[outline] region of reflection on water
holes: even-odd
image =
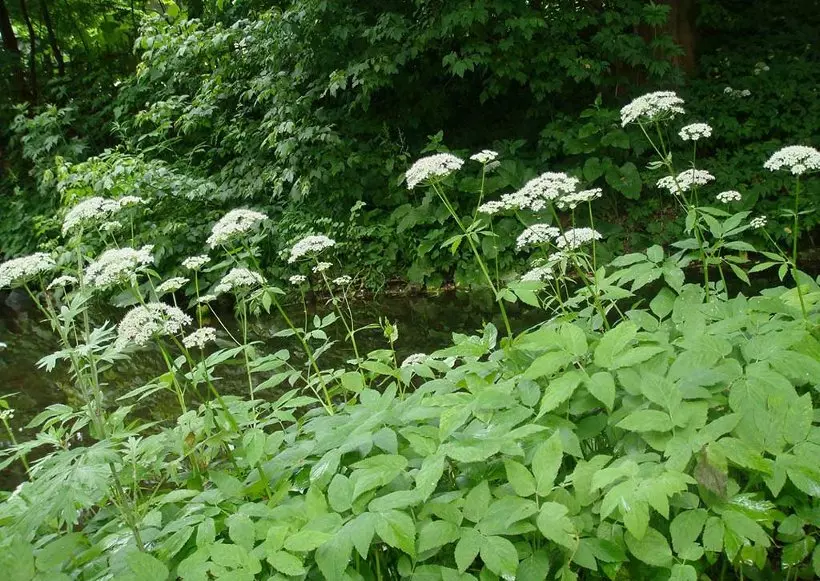
[[[0,297],[0,341],[8,346],[0,351],[0,394],[17,393],[8,400],[16,411],[13,423],[15,430],[23,429],[26,423],[47,405],[62,402],[76,407],[81,401],[69,377],[67,365],[61,363],[51,374],[37,367],[37,360],[57,349],[57,342],[49,327],[21,295],[15,294]],[[430,352],[449,345],[453,332],[470,333],[479,332],[485,321],[491,320],[502,330],[489,294],[475,293],[447,293],[437,296],[381,297],[376,301],[361,301],[352,304],[357,328],[377,321],[383,317],[398,325],[399,338],[396,344],[399,359],[414,352]],[[103,375],[109,407],[137,402],[116,400],[124,394],[147,383],[167,370],[158,351],[147,349],[132,354],[130,360],[118,363]],[[250,340],[262,342],[259,351],[270,353],[282,348],[290,349],[293,359],[304,359],[295,338],[273,338],[284,325],[278,317],[266,316],[251,321]],[[176,418],[179,409],[175,397],[165,391],[145,397],[134,411],[147,419],[166,420]],[[218,386],[221,393],[247,394],[247,381],[243,366],[222,364],[216,369],[220,378]],[[351,345],[344,341],[344,329],[340,322],[327,331],[336,344],[320,361],[323,367],[332,367],[353,356]],[[379,328],[360,331],[356,336],[361,352],[390,347]],[[522,329],[540,320],[544,314],[512,307],[510,314],[516,328]],[[302,304],[289,306],[289,315],[297,326],[304,320]],[[308,305],[308,316],[328,314],[331,308],[326,304]],[[229,311],[219,316],[231,332],[235,331],[236,322]],[[230,346],[228,334],[221,330],[219,338],[222,346]],[[121,313],[107,312],[107,317],[115,321]],[[276,397],[275,393],[262,392],[259,397]],[[215,320],[203,322],[218,328],[220,324]],[[7,437],[0,432],[0,447]],[[98,324],[107,318],[100,315]]]

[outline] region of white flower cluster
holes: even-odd
[[[334,278],[332,282],[336,285],[340,286],[344,286],[348,285],[352,283],[352,278],[348,275],[344,275]]]
[[[103,288],[120,281],[131,275],[136,273],[138,268],[153,261],[153,245],[146,245],[139,249],[135,249],[128,247],[107,250],[86,268],[84,275],[85,283],[94,287]]]
[[[46,253],[39,252],[30,255],[10,260],[0,264],[0,288],[8,287],[15,283],[22,283],[33,277],[52,270],[56,265],[53,259]]]
[[[764,164],[764,168],[773,171],[785,168],[789,169],[793,175],[801,175],[808,172],[820,170],[820,151],[812,147],[797,145],[799,146],[788,146],[781,149],[774,153]]]
[[[534,268],[533,268],[521,276],[521,282],[537,282],[553,279],[552,270],[552,266],[539,266]]]
[[[711,136],[712,132],[712,127],[705,123],[692,123],[681,128],[679,135],[683,141],[697,141],[702,138],[707,138]]]
[[[677,194],[683,193],[688,191],[694,186],[703,186],[714,180],[714,176],[707,171],[692,168],[679,173],[676,177],[667,176],[658,180],[657,187],[667,189],[670,193]]]
[[[189,349],[196,347],[203,349],[208,343],[216,340],[216,329],[212,327],[202,327],[183,338],[182,342],[185,347]]]
[[[574,193],[579,182],[577,178],[571,177],[561,172],[547,172],[527,182],[520,190],[513,193],[502,195],[501,201],[506,209],[528,209],[536,212],[544,209],[549,201],[554,201],[564,195]]]
[[[487,149],[482,150],[482,151],[472,155],[470,158],[472,160],[482,164],[487,164],[493,161],[498,157],[498,153],[495,151]]]
[[[224,276],[214,289],[214,294],[218,295],[226,292],[230,292],[239,288],[248,288],[264,284],[265,280],[261,274],[242,267],[235,267]]]
[[[447,153],[439,153],[419,159],[406,171],[405,176],[408,189],[414,189],[417,185],[434,177],[443,177],[451,173],[460,169],[465,162],[457,156]]]
[[[622,126],[635,122],[646,121],[651,122],[670,119],[676,115],[685,113],[683,106],[684,102],[674,91],[659,91],[644,95],[635,99],[620,110]]]
[[[771,69],[770,68],[765,62],[757,62],[754,67],[753,74],[757,75],[761,74],[763,72],[767,72]]]
[[[142,198],[135,196],[124,196],[117,200],[109,199],[96,196],[85,199],[73,207],[65,216],[62,228],[62,234],[66,234],[78,225],[94,221],[101,221],[110,217],[119,212],[122,208],[144,202]],[[112,229],[116,221],[111,221],[107,229]]]
[[[500,201],[489,201],[485,203],[480,205],[477,210],[480,214],[481,213],[489,215],[493,215],[505,209],[506,209],[506,205]]]
[[[115,231],[120,230],[123,226],[121,222],[117,220],[113,220],[111,221],[107,221],[101,224],[100,229],[103,232],[111,232]]]
[[[741,90],[737,89],[733,89],[732,87],[728,86],[724,88],[724,93],[734,98],[742,98],[749,97],[751,94],[750,90],[746,89]]]
[[[168,293],[176,292],[178,290],[188,283],[190,279],[183,277],[173,277],[163,282],[155,288],[158,296]]]
[[[729,190],[717,194],[716,199],[722,203],[726,204],[737,201],[741,201],[742,197],[740,192],[733,190]]]
[[[401,368],[405,368],[409,367],[413,365],[421,364],[425,363],[428,358],[428,355],[424,353],[415,353],[405,358],[400,365]]]
[[[563,196],[556,201],[556,206],[561,209],[575,209],[579,204],[591,201],[602,197],[602,188],[594,188],[592,189],[585,190],[578,192],[570,193]]]
[[[750,226],[755,229],[759,229],[765,227],[767,223],[767,219],[766,216],[761,215],[750,220]]]
[[[70,275],[63,275],[56,278],[47,286],[47,290],[51,290],[57,288],[63,288],[70,285],[72,286],[77,284],[79,280],[75,277]]]
[[[213,294],[205,294],[207,295],[202,295],[197,301],[198,304],[203,305],[207,304],[216,300],[217,296]]]
[[[564,250],[574,250],[585,244],[594,240],[598,240],[602,239],[602,235],[594,229],[586,227],[568,229],[564,234],[557,237],[555,243],[558,248]]]
[[[533,224],[525,229],[518,237],[516,241],[516,249],[520,251],[524,247],[530,245],[544,244],[550,242],[559,236],[560,230],[556,227],[546,224]]]
[[[192,271],[197,271],[201,269],[204,265],[210,262],[210,257],[206,255],[199,255],[186,258],[182,263],[183,267]]]
[[[303,284],[307,281],[307,277],[305,275],[301,275],[297,274],[298,275],[293,275],[288,278],[290,284],[296,286]]]
[[[119,349],[130,345],[143,346],[155,336],[174,335],[180,332],[184,326],[192,322],[191,318],[178,308],[162,303],[148,303],[147,305],[135,307],[124,316],[118,326],[118,336],[115,343]]]
[[[321,273],[327,270],[332,267],[332,263],[328,262],[319,262],[317,265],[312,268],[312,272],[317,273]]]
[[[293,263],[299,259],[311,253],[315,254],[332,247],[336,244],[335,240],[323,235],[312,235],[304,238],[299,241],[291,248],[288,263]]]
[[[224,244],[233,238],[252,229],[267,218],[266,214],[246,209],[234,209],[229,212],[213,226],[211,235],[207,238],[207,244],[212,248],[219,245]]]

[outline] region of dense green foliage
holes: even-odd
[[[5,254],[16,255],[57,236],[54,211],[94,192],[124,191],[136,184],[186,199],[163,208],[155,218],[164,255],[182,257],[196,238],[224,208],[241,200],[275,217],[277,226],[265,256],[310,231],[337,237],[345,260],[370,287],[396,276],[437,287],[442,281],[474,282],[469,257],[437,250],[455,231],[431,199],[402,188],[400,173],[418,152],[448,148],[462,153],[491,145],[502,153],[502,167],[488,189],[519,187],[540,168],[569,169],[610,191],[601,221],[611,251],[672,240],[679,226],[669,223],[674,205],[656,193],[654,172],[644,169],[650,153],[637,129],[621,127],[616,113],[626,98],[649,87],[676,86],[720,135],[699,152],[718,179],[717,187],[741,190],[745,206],[776,220],[784,182],[775,177],[759,178],[759,162],[785,142],[810,143],[818,138],[818,65],[814,34],[819,24],[812,2],[753,3],[709,0],[649,4],[637,1],[548,3],[504,0],[428,2],[214,2],[112,7],[105,13],[73,0],[51,17],[68,66],[65,76],[58,75],[46,50],[38,51],[39,94],[17,118],[7,102],[9,160],[0,185],[6,194],[0,239]],[[477,185],[468,181],[453,203],[470,209]],[[12,19],[24,50],[26,31],[14,9]],[[505,272],[521,261],[506,254]]]

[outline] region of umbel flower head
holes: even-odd
[[[406,368],[411,366],[425,363],[428,358],[428,355],[424,353],[415,353],[405,358],[400,365],[401,368]]]
[[[774,153],[764,164],[764,168],[772,171],[776,171],[782,169],[789,169],[793,175],[800,175],[820,170],[820,151],[812,147],[796,145],[798,146],[787,146]]]
[[[667,189],[671,194],[680,194],[688,191],[694,186],[700,186],[705,185],[714,180],[714,176],[707,171],[692,168],[679,173],[676,177],[667,176],[658,180],[657,185],[658,187]]]
[[[321,273],[327,270],[332,267],[332,263],[328,262],[318,262],[317,265],[312,268],[312,272],[317,273]]]
[[[189,257],[183,260],[182,265],[183,267],[192,271],[198,271],[206,264],[210,261],[210,257],[206,255],[198,255],[196,256]]]
[[[471,160],[478,162],[482,164],[486,164],[493,161],[498,157],[498,153],[495,151],[487,149],[482,150],[482,151],[472,155],[470,157]]]
[[[300,240],[291,248],[288,263],[293,263],[299,259],[309,254],[316,254],[328,248],[335,246],[335,240],[323,235],[310,235]]]
[[[578,192],[570,193],[563,196],[556,201],[557,207],[561,209],[574,209],[582,203],[589,202],[595,199],[602,197],[602,188],[594,188],[592,189],[585,190]]]
[[[564,234],[558,236],[555,243],[558,248],[564,250],[574,250],[594,240],[598,240],[602,239],[602,235],[594,229],[587,227],[568,229]]]
[[[192,323],[192,318],[176,307],[157,302],[135,307],[126,314],[118,325],[118,336],[114,344],[120,349],[131,345],[140,347],[146,345],[153,337],[173,335],[180,333],[184,326]]]
[[[348,275],[342,275],[332,280],[334,285],[341,286],[345,286],[351,284],[352,278]]]
[[[685,113],[683,106],[684,102],[674,91],[659,91],[644,95],[635,99],[621,109],[622,126],[637,122],[654,122],[670,119],[679,114]]]
[[[34,254],[10,260],[0,264],[0,289],[25,283],[32,278],[52,270],[56,266],[54,260],[46,253],[39,252]]]
[[[742,197],[739,191],[732,190],[728,190],[717,194],[716,199],[722,203],[727,204],[736,201],[741,201]]]
[[[47,290],[52,290],[56,288],[63,288],[67,286],[72,286],[77,284],[79,280],[75,277],[70,275],[62,275],[52,280],[47,287]]]
[[[576,190],[579,180],[561,172],[547,172],[527,182],[520,190],[513,193],[502,195],[501,201],[507,209],[528,209],[537,212],[547,207],[547,203],[555,200],[564,195],[572,193]]]
[[[480,214],[481,213],[489,215],[493,215],[505,209],[506,209],[506,205],[500,201],[489,201],[480,205],[477,210]]]
[[[261,274],[242,267],[235,267],[224,276],[214,289],[214,294],[218,295],[223,293],[232,291],[243,288],[250,288],[264,284],[265,280]]]
[[[135,249],[128,247],[107,250],[86,268],[84,275],[84,282],[92,287],[103,288],[124,280],[137,273],[140,267],[153,261],[152,251],[154,245],[146,245],[139,249]]]
[[[460,169],[463,165],[464,161],[456,156],[448,153],[439,153],[419,159],[406,171],[405,176],[408,189],[413,189],[419,184],[432,178],[443,177],[451,173]]]
[[[212,327],[202,327],[183,338],[182,342],[185,347],[191,350],[193,347],[204,348],[207,344],[216,340],[216,329]]]
[[[266,214],[246,209],[234,209],[229,212],[213,226],[211,235],[207,238],[207,244],[212,248],[224,244],[230,240],[253,229],[267,218]]]
[[[307,281],[307,277],[304,275],[299,274],[290,276],[288,280],[291,285],[297,286],[303,284]]]
[[[750,220],[750,226],[755,229],[759,229],[765,227],[767,223],[767,219],[766,216],[761,215]]]
[[[707,138],[711,136],[712,132],[712,127],[705,123],[693,123],[683,127],[680,131],[679,135],[683,141],[697,141],[702,138]]]
[[[552,265],[546,265],[544,266],[538,266],[533,268],[521,276],[521,282],[538,282],[553,279],[552,269],[553,271]]]
[[[161,297],[163,294],[175,292],[181,288],[189,282],[189,279],[184,277],[173,277],[163,282],[156,287],[156,294]]]
[[[62,227],[63,236],[79,225],[84,225],[93,222],[98,222],[106,220],[116,213],[121,209],[121,204],[117,201],[96,196],[85,199],[74,206],[65,216]]]
[[[520,250],[526,246],[531,245],[544,244],[552,241],[560,234],[560,230],[556,227],[546,224],[533,224],[525,229],[518,237],[516,243],[516,250]]]

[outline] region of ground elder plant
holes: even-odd
[[[644,96],[624,108],[623,124],[638,124],[655,153],[657,196],[671,196],[685,217],[684,237],[669,248],[654,245],[600,264],[594,203],[609,193],[566,173],[547,171],[517,189],[487,201],[483,178],[498,156],[487,149],[464,161],[448,153],[420,160],[405,175],[409,188],[429,188],[460,231],[445,246],[457,253],[464,243],[499,307],[503,331],[491,323],[439,350],[397,357],[403,336],[390,320],[356,326],[349,303],[357,279],[336,259],[336,241],[316,231],[279,250],[291,295],[320,289],[332,308],[329,314],[293,322],[282,302],[287,295],[258,257],[266,218],[246,209],[217,221],[208,253],[181,261],[186,277],[158,275],[150,248],[105,247],[105,233],[83,224],[55,256],[44,253],[0,264],[0,283],[25,289],[59,338],[59,350],[39,362],[46,370],[66,366],[83,397],[79,405],[51,405],[31,421],[37,437],[21,442],[9,428],[14,398],[0,398],[0,420],[11,442],[1,455],[0,468],[19,462],[27,479],[0,501],[0,562],[11,579],[183,579],[422,579],[426,580],[561,579],[807,579],[819,576],[820,427],[815,403],[820,379],[820,286],[766,235],[767,218],[730,210],[744,192],[712,192],[713,173],[697,166],[697,144],[715,133],[702,123],[678,127],[687,110],[677,94],[665,92]],[[161,352],[168,371],[112,402],[103,379],[138,349]],[[774,152],[765,169],[794,175],[794,239],[804,211],[799,194],[817,169],[815,149],[805,146]],[[178,400],[179,416],[166,422],[146,423],[133,416],[133,405],[164,391]],[[293,345],[268,354],[248,333],[252,316],[278,312],[276,337]],[[461,214],[451,202],[456,174],[481,170],[474,211]],[[543,323],[515,333],[504,304],[519,301],[543,310]],[[742,281],[775,266],[783,284],[757,293],[733,291],[729,273]],[[243,368],[249,385],[247,396],[222,396],[219,379],[229,366]],[[502,243],[530,258],[524,273],[501,272],[494,247]],[[213,307],[217,294],[234,302],[240,330],[224,325]],[[355,335],[365,328],[382,330],[385,348],[361,353]],[[117,324],[95,320],[91,305],[110,300],[124,308]],[[493,226],[500,215],[514,218],[521,227],[505,242]],[[759,251],[737,237],[751,228],[773,244]],[[349,349],[342,364],[327,364],[331,349]],[[190,313],[170,299],[189,293]],[[345,329],[341,342],[327,334],[338,323]]]

